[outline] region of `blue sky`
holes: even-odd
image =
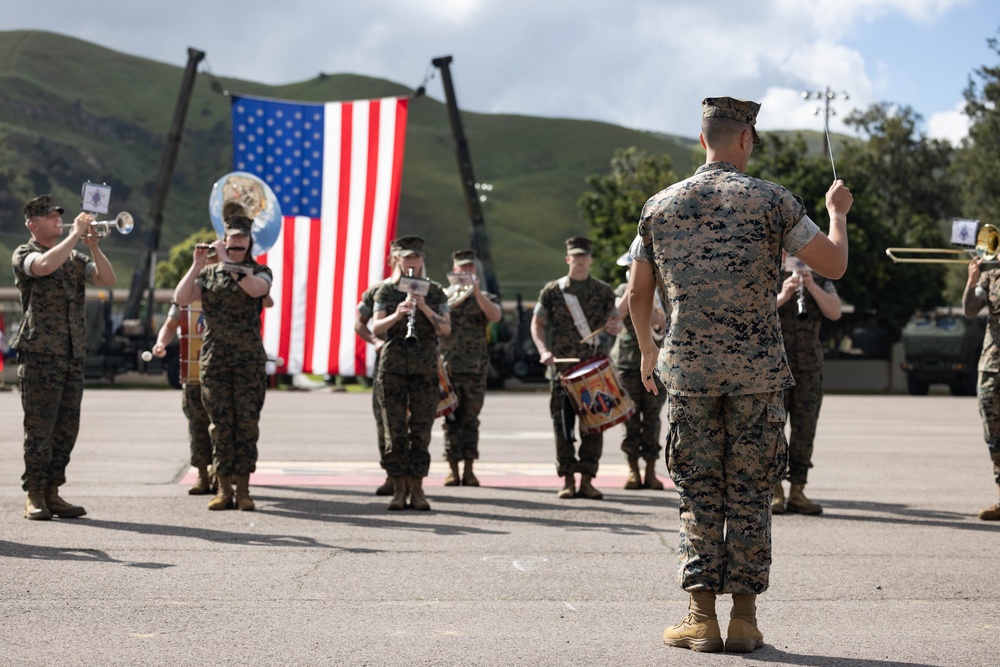
[[[451,54],[460,105],[467,110],[602,120],[635,128],[697,137],[701,98],[726,94],[763,102],[759,125],[762,129],[822,129],[822,121],[800,97],[800,91],[829,88],[850,93],[850,101],[835,101],[831,130],[846,131],[839,121],[852,109],[883,101],[912,106],[924,119],[927,134],[958,142],[968,128],[960,111],[963,89],[975,67],[1000,64],[1000,59],[985,43],[1000,28],[1000,3],[992,0],[717,0],[711,3],[678,0],[331,0],[321,3],[305,0],[223,2],[210,0],[176,0],[167,5],[126,0],[92,0],[83,12],[76,0],[49,0],[39,3],[15,3],[5,8],[4,29],[49,29],[127,52],[183,66],[188,45],[205,50],[214,73],[275,84],[312,78],[319,72],[348,72],[371,75],[414,86],[422,80],[432,57]],[[427,91],[440,99],[440,82],[432,81]]]

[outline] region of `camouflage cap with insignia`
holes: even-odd
[[[241,234],[252,236],[252,225],[253,221],[249,218],[243,215],[236,214],[225,219],[225,236]]]
[[[23,208],[23,212],[26,218],[46,216],[54,211],[63,214],[65,209],[55,204],[52,195],[46,194],[38,196],[27,202]]]
[[[424,239],[416,236],[405,236],[393,240],[390,244],[390,248],[392,256],[405,257],[416,254],[423,255],[424,253],[423,249]]]
[[[452,255],[453,264],[457,266],[468,264],[474,264],[477,259],[476,251],[469,249],[464,249],[453,252]]]
[[[566,239],[567,255],[582,254],[591,254],[592,243],[590,239],[583,237],[573,237]]]
[[[242,204],[236,201],[229,201],[224,204],[222,214],[223,220],[226,220],[237,215],[247,217],[246,209]]]
[[[761,105],[755,102],[728,97],[716,97],[714,98],[705,98],[702,103],[703,111],[703,118],[725,118],[745,123],[751,127],[754,144],[759,146],[762,142],[755,128],[756,118]]]

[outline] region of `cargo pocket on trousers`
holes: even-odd
[[[767,473],[767,480],[772,486],[784,478],[787,469],[788,457],[788,446],[785,434],[786,413],[782,401],[782,394],[778,393],[778,403],[767,403],[767,424],[765,428],[765,434],[771,441],[768,451],[768,458],[771,462],[771,466]]]
[[[677,483],[684,478],[684,472],[690,469],[691,464],[690,457],[690,447],[686,447],[687,454],[680,447],[684,439],[685,434],[689,432],[690,415],[684,405],[676,405],[672,399],[668,406],[668,429],[666,445],[667,455],[667,469],[673,481]]]

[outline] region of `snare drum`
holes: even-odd
[[[452,413],[457,408],[458,402],[457,392],[455,391],[445,368],[443,359],[438,355],[438,381],[440,398],[435,418],[446,416]]]
[[[201,302],[197,301],[186,307],[180,309],[180,329],[179,333],[180,353],[180,376],[182,384],[200,384],[200,353],[203,343],[205,327],[204,316],[201,306]]]
[[[588,434],[599,433],[628,419],[635,411],[634,403],[622,385],[613,366],[607,357],[597,357],[576,365],[563,372],[560,380],[581,420],[581,432]]]

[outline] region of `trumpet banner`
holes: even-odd
[[[262,314],[264,346],[270,356],[281,360],[278,373],[306,373],[351,376],[373,374],[374,352],[354,332],[355,309],[365,288],[386,277],[389,243],[396,233],[408,106],[408,98],[321,103],[298,103],[234,95],[232,102],[234,169],[257,174],[273,188],[283,212],[282,230],[275,244],[257,259],[271,268],[274,278],[270,294],[276,303]]]

